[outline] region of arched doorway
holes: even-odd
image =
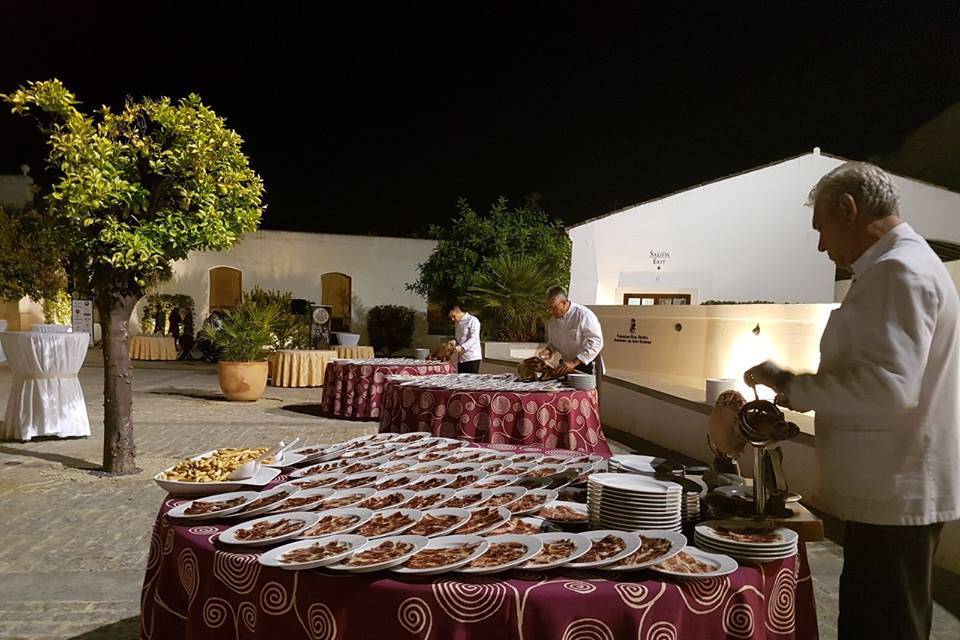
[[[238,269],[224,266],[209,269],[209,312],[218,310],[235,308],[242,300],[242,272]]]
[[[332,306],[332,314],[331,330],[349,332],[351,327],[352,309],[352,279],[345,274],[332,272],[321,275],[321,304]]]

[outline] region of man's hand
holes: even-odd
[[[582,364],[577,358],[572,360],[566,360],[562,361],[558,368],[559,373],[563,374],[571,372],[575,369]]]
[[[771,361],[766,361],[747,370],[744,374],[744,382],[748,385],[752,387],[759,385],[766,386],[778,392],[782,392],[787,383],[794,377],[793,373],[782,369]]]
[[[463,354],[465,350],[461,345],[457,345],[454,350],[458,354]]]

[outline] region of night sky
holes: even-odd
[[[268,208],[264,228],[359,234],[422,235],[430,223],[449,220],[461,195],[483,210],[499,194],[519,202],[526,193],[539,192],[547,211],[570,223],[821,146],[824,152],[858,159],[897,148],[904,136],[960,98],[960,3],[804,2],[751,4],[738,2],[672,3],[570,2],[424,2],[400,0],[385,3],[175,2],[0,2],[0,93],[30,79],[61,78],[88,107],[121,104],[125,95],[180,96],[196,91],[244,137],[251,161],[266,182]],[[4,110],[0,115],[0,173],[15,173],[24,161],[39,172],[44,150],[31,123]]]

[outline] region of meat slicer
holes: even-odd
[[[795,424],[785,420],[784,414],[773,402],[759,399],[754,386],[755,399],[742,405],[737,415],[737,421],[740,434],[753,448],[754,473],[753,492],[754,516],[759,517],[771,516],[778,517],[790,517],[793,513],[786,503],[800,497],[789,491],[784,473],[782,451],[778,443],[796,437],[799,433],[799,427]]]

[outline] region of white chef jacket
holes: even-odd
[[[547,327],[547,347],[554,351],[559,352],[564,360],[578,359],[584,364],[589,364],[597,357],[603,347],[602,330],[597,316],[586,307],[577,303],[571,302],[567,312],[560,318],[550,317]]]
[[[841,306],[832,313],[820,341],[821,360],[817,374],[798,375],[786,387],[788,397],[795,410],[815,410],[816,454],[819,470],[819,496],[826,510],[845,520],[884,525],[921,525],[960,518],[960,345],[958,334],[960,310],[956,288],[938,256],[908,224],[900,223],[881,238],[852,265],[856,278]]]
[[[480,339],[481,327],[479,319],[469,313],[465,313],[460,321],[456,323],[455,332],[455,341],[457,345],[462,347],[464,350],[459,359],[460,362],[470,362],[482,359]]]

